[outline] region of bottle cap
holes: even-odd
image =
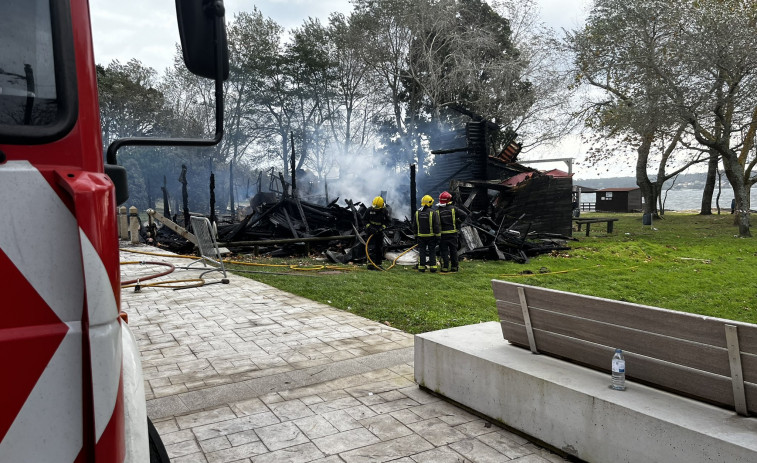
[[[615,351],[617,353],[619,353],[623,351],[619,348],[616,348]]]

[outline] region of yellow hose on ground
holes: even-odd
[[[222,262],[235,265],[248,266],[273,267],[280,268],[289,268],[290,270],[303,271],[334,270],[355,270],[355,267],[347,267],[328,265],[302,266],[302,267],[297,264],[266,264],[250,262],[236,261],[225,259]],[[120,248],[121,251],[139,254],[175,258],[179,258],[197,260],[198,256],[156,253]]]

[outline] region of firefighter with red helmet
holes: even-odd
[[[391,215],[389,207],[381,196],[376,196],[373,200],[372,205],[368,210],[366,214],[366,224],[365,229],[369,236],[367,243],[367,253],[368,261],[367,266],[368,270],[380,270],[382,262],[384,258],[384,231],[391,223]]]
[[[436,260],[436,247],[441,231],[439,217],[437,211],[433,209],[434,199],[429,195],[424,195],[421,201],[422,207],[416,211],[415,215],[416,231],[416,237],[419,250],[419,262],[418,269],[421,273],[428,269],[433,273],[437,271]]]
[[[461,213],[452,203],[452,196],[449,192],[445,191],[439,195],[439,203],[437,209],[440,221],[440,251],[442,263],[441,273],[451,272],[458,272],[458,233],[461,221]]]

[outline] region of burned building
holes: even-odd
[[[511,131],[501,132],[497,125],[472,115],[474,120],[467,123],[464,129],[450,132],[437,139],[437,148],[431,151],[436,156],[434,165],[429,169],[430,181],[418,188],[425,194],[436,196],[442,191],[449,189],[458,203],[473,211],[479,211],[489,216],[497,223],[524,234],[531,232],[556,234],[570,236],[572,227],[572,175],[558,170],[544,172],[518,164],[516,160],[522,145],[515,141],[516,134]],[[504,147],[496,153],[494,147],[498,138]]]

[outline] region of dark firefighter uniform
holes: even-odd
[[[425,195],[422,201],[423,206],[415,212],[415,219],[417,231],[416,236],[419,249],[419,263],[418,270],[423,273],[428,268],[432,273],[437,271],[436,260],[436,253],[435,249],[441,232],[440,226],[439,215],[433,208],[433,198]]]
[[[439,203],[437,210],[440,221],[441,234],[440,239],[440,251],[442,263],[442,272],[446,272],[450,271],[454,272],[458,272],[458,233],[461,221],[460,213],[455,206],[450,203]]]
[[[368,256],[370,259],[367,264],[368,270],[378,270],[382,263],[384,258],[384,231],[391,223],[391,219],[389,207],[385,205],[382,197],[379,196],[374,198],[372,206],[367,211],[365,229],[369,237],[368,246]]]

